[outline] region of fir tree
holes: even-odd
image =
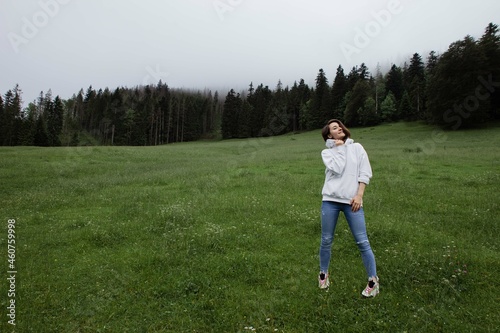
[[[395,98],[392,92],[389,92],[388,94],[383,101],[380,106],[380,115],[381,121],[385,122],[389,122],[394,120],[398,118],[397,114],[397,110]]]
[[[479,41],[478,45],[484,56],[484,62],[485,74],[483,78],[485,81],[500,82],[500,39],[498,25],[491,23],[486,27],[484,34]],[[494,89],[490,88],[487,92],[491,93],[490,100],[490,116],[495,119],[500,119],[500,89],[497,85]]]
[[[394,95],[397,106],[400,102],[404,92],[403,85],[402,71],[401,68],[393,64],[390,69],[386,76],[386,96],[390,91]]]
[[[343,114],[345,107],[344,102],[345,96],[347,92],[347,80],[343,68],[339,64],[336,74],[332,88],[332,107],[333,111],[332,118],[339,119],[343,118]]]
[[[410,111],[407,116],[407,120],[423,119],[423,110],[425,90],[425,71],[424,64],[421,57],[418,53],[415,53],[412,58],[409,65],[408,70],[409,91],[410,105]]]

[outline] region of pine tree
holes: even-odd
[[[237,99],[239,99],[239,93],[237,97],[235,92],[232,88],[228,93],[225,100],[224,105],[222,120],[222,127],[221,127],[223,139],[228,139],[237,137],[238,128]]]
[[[359,118],[360,125],[365,126],[373,126],[379,124],[379,119],[376,108],[376,103],[374,99],[375,98],[369,97],[365,100],[363,107],[358,110]]]
[[[272,92],[268,86],[264,86],[261,83],[256,89],[251,100],[248,100],[252,107],[252,112],[250,118],[251,136],[256,137],[261,136],[266,125],[264,121],[268,112],[272,98]]]
[[[21,126],[19,134],[19,145],[26,146],[34,146],[34,138],[36,122],[36,105],[33,103],[29,103],[28,107],[24,109],[22,113]]]
[[[332,88],[332,107],[333,111],[332,118],[338,119],[342,119],[345,107],[344,102],[345,96],[348,91],[347,83],[347,79],[344,73],[344,71],[341,65],[339,65],[336,74]]]
[[[370,97],[370,87],[368,81],[364,80],[359,80],[356,84],[352,90],[348,95],[348,99],[344,116],[344,121],[347,126],[357,126],[361,125],[360,113],[365,105],[366,100]]]
[[[375,90],[375,97],[376,107],[375,107],[378,113],[380,110],[380,106],[381,102],[385,99],[385,79],[381,71],[380,66],[381,65],[377,64],[376,72],[374,80]]]
[[[358,69],[358,75],[359,79],[364,80],[365,80],[369,79],[370,75],[368,68],[365,63],[362,63]]]
[[[293,116],[289,111],[288,104],[289,93],[288,88],[284,89],[280,79],[272,96],[270,105],[268,110],[270,111],[265,120],[265,130],[266,134],[271,136],[278,135],[282,134],[290,130],[291,125]]]
[[[485,56],[478,44],[471,36],[466,36],[464,39],[451,44],[449,48],[440,58],[434,74],[430,77],[428,93],[428,108],[432,115],[433,121],[445,128],[456,129],[466,127],[470,127],[489,119],[490,113],[490,99],[479,98],[475,95],[480,84],[479,80],[485,73]]]
[[[424,64],[421,57],[418,53],[415,53],[412,58],[409,65],[408,70],[409,91],[410,105],[410,111],[406,118],[409,120],[423,119],[423,112],[425,85],[425,71]]]
[[[49,137],[48,139],[44,118],[40,116],[40,117],[37,118],[35,126],[34,143],[35,146],[45,147],[49,146]]]
[[[1,129],[3,140],[0,144],[6,146],[14,146],[18,144],[18,136],[21,125],[21,109],[22,101],[21,97],[22,91],[17,84],[13,90],[8,90],[4,97],[2,117],[0,120]]]
[[[85,97],[83,101],[83,109],[82,111],[83,115],[82,124],[82,128],[90,132],[93,130],[92,125],[94,122],[94,108],[96,93],[92,86],[89,86],[86,93]]]
[[[0,94],[0,146],[3,145],[5,135],[4,134],[4,129],[5,115],[4,102],[2,97]]]
[[[294,131],[305,129],[304,128],[300,120],[302,117],[302,112],[305,110],[304,105],[309,101],[310,97],[310,89],[302,78],[297,86],[297,82],[294,82],[294,84],[290,91],[290,98],[289,107],[291,111],[292,115],[292,126],[291,130]]]
[[[399,105],[404,92],[403,83],[402,72],[401,68],[393,64],[390,69],[386,76],[386,96],[391,91],[395,98],[396,105]]]
[[[346,91],[348,92],[353,90],[356,84],[360,79],[358,66],[354,66],[346,77],[346,86],[347,84]]]
[[[395,98],[392,92],[389,92],[388,94],[383,101],[380,106],[380,115],[381,121],[385,122],[389,122],[394,120],[398,118],[397,114],[397,110]]]
[[[239,122],[238,137],[243,138],[249,138],[251,135],[251,128],[250,119],[253,109],[252,105],[249,103],[248,99],[244,99],[243,101],[242,99],[240,114],[238,121]]]
[[[485,81],[500,82],[500,38],[498,25],[491,23],[486,27],[485,31],[478,44],[485,58],[485,62],[484,66],[485,70],[485,75],[483,78]],[[500,89],[497,85],[494,89],[490,88],[487,93],[491,93],[490,100],[491,111],[490,114],[493,119],[500,119]]]
[[[439,57],[435,51],[431,51],[428,56],[425,67],[425,91],[424,108],[424,112],[423,119],[427,122],[432,122],[432,115],[429,110],[428,105],[429,88],[429,84],[433,79],[433,78],[436,73],[436,69],[438,65]]]
[[[427,75],[431,75],[435,73],[434,72],[439,60],[439,56],[437,55],[435,51],[431,51],[428,56],[426,64],[425,69]]]
[[[320,69],[318,74],[316,78],[316,86],[313,97],[312,101],[310,119],[311,122],[308,127],[311,129],[316,128],[321,128],[329,118],[328,116],[332,106],[331,101],[331,94],[327,79],[323,69]]]
[[[62,101],[57,95],[53,102],[52,99],[52,94],[50,89],[46,94],[44,98],[40,98],[39,103],[42,104],[43,102],[43,113],[38,117],[43,119],[43,129],[45,133],[47,140],[47,145],[52,146],[60,146],[61,144],[60,136],[62,131],[64,110],[64,106]],[[41,131],[42,126],[35,124],[35,125],[39,127],[35,131]],[[39,136],[39,141],[43,141],[45,139]],[[41,136],[40,132],[38,135]],[[45,142],[42,143],[45,145]]]

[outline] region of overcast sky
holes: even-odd
[[[96,90],[100,88],[133,87],[144,84],[156,84],[160,79],[171,87],[218,90],[225,94],[227,89],[246,90],[251,81],[256,86],[261,83],[274,89],[279,79],[287,87],[302,78],[312,86],[320,68],[324,69],[329,82],[333,82],[338,64],[347,72],[354,66],[365,62],[373,74],[379,62],[384,70],[393,63],[401,65],[417,52],[425,59],[432,49],[442,54],[451,43],[469,35],[479,39],[489,22],[500,24],[500,1],[494,0],[268,0],[2,0],[0,15],[0,92],[2,96],[17,83],[23,92],[24,107],[41,93],[51,89],[53,94],[65,99],[92,85]]]

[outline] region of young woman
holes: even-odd
[[[359,249],[368,278],[368,284],[362,292],[363,297],[375,297],[379,292],[379,281],[376,270],[375,258],[367,236],[363,206],[363,197],[365,188],[372,176],[372,171],[368,157],[362,145],[350,139],[350,131],[338,120],[332,118],[322,130],[322,136],[326,143],[327,149],[322,150],[322,158],[326,168],[325,173],[325,181],[322,192],[323,197],[321,213],[322,234],[319,254],[320,258],[320,271],[318,279],[320,289],[329,288],[329,274],[328,270],[331,256],[331,249],[333,242],[335,230],[340,212],[344,214]]]

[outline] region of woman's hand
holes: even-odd
[[[362,195],[357,195],[353,197],[350,202],[351,208],[351,209],[353,212],[357,212],[363,205]]]

